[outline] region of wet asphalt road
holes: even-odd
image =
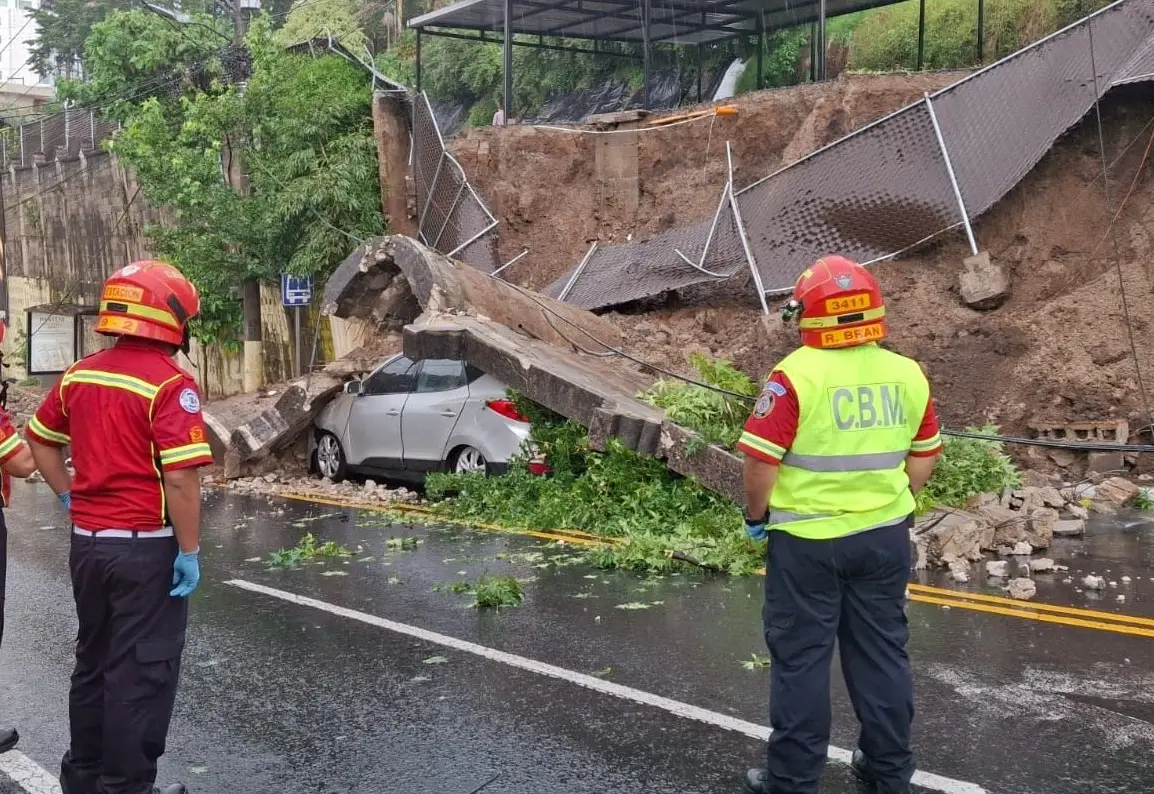
[[[206,504],[202,586],[194,597],[185,671],[160,780],[183,779],[194,792],[468,794],[491,779],[484,792],[737,792],[745,768],[761,759],[762,743],[738,733],[318,609],[241,589],[226,582],[240,579],[504,651],[755,723],[766,724],[768,670],[743,668],[741,661],[765,652],[760,633],[760,577],[738,580],[689,573],[653,579],[566,564],[561,550],[529,538],[394,525],[355,510],[210,492]],[[1154,788],[1154,639],[911,602],[910,610],[918,702],[916,739],[921,769],[1005,794],[1148,793]],[[3,718],[22,730],[21,750],[54,774],[67,737],[66,694],[74,629],[61,510],[44,486],[20,487],[11,511],[7,617],[0,671]],[[1051,555],[1071,571],[1038,577],[1039,601],[1154,616],[1154,524],[1098,526],[1085,540],[1062,540]],[[525,605],[495,613],[470,608],[471,597],[446,591],[444,584],[505,571],[527,579]],[[271,551],[296,544],[306,531],[357,550],[353,558],[272,571],[263,562]],[[853,748],[856,726],[842,685],[834,673],[835,746]],[[1095,600],[1074,588],[1089,571],[1120,583]],[[856,792],[843,766],[830,764],[823,792]],[[412,551],[389,551],[386,540],[411,535],[423,541]],[[998,589],[979,581],[970,589],[998,595]]]

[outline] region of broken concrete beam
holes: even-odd
[[[323,373],[314,373],[289,384],[273,405],[232,431],[224,458],[224,476],[230,480],[244,475],[246,467],[276,451],[295,442],[310,425],[318,412],[343,384],[343,379]]]
[[[993,578],[1005,578],[1009,576],[1009,563],[1005,561],[987,561],[985,567],[987,576]]]
[[[1010,281],[1004,270],[992,262],[988,252],[983,252],[967,258],[963,261],[964,269],[959,276],[961,297],[968,307],[980,310],[996,309],[1003,304],[1010,294]]]
[[[635,397],[653,384],[649,379],[605,360],[581,355],[517,333],[485,318],[427,313],[404,331],[404,351],[411,358],[448,358],[468,361],[532,400],[588,428],[591,448],[604,451],[610,439],[618,439],[628,448],[665,461],[671,471],[694,478],[713,491],[738,501],[742,498],[741,463],[737,455],[715,446],[702,444],[697,434],[666,420],[663,411]]]
[[[1127,419],[1112,419],[1059,423],[1040,421],[1031,421],[1028,425],[1038,438],[1076,443],[1107,443],[1126,444],[1130,436]]]
[[[610,322],[589,312],[491,277],[470,265],[450,259],[410,238],[401,236],[389,236],[370,239],[341,263],[325,285],[322,308],[322,314],[341,317],[362,316],[383,324],[395,319],[399,311],[409,311],[406,323],[417,316],[412,307],[406,309],[400,293],[385,301],[384,295],[396,279],[404,281],[420,309],[438,314],[463,314],[484,318],[561,348],[606,352],[606,345],[616,347],[622,342],[622,333]]]

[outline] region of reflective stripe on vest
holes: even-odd
[[[903,464],[909,450],[894,452],[872,453],[849,455],[833,455],[825,456],[788,453],[783,457],[782,463],[812,472],[840,472],[863,471],[878,469],[888,469]]]
[[[804,538],[830,539],[894,524],[913,512],[914,503],[904,465],[929,400],[929,386],[917,362],[873,345],[831,350],[801,348],[786,358],[777,369],[787,376],[798,399],[799,417],[796,437],[782,460],[770,502],[769,526]]]

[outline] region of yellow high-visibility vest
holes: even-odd
[[[789,378],[799,403],[799,420],[795,441],[783,458],[770,500],[769,528],[811,539],[831,539],[895,523],[913,512],[915,504],[904,465],[922,421],[930,395],[929,382],[916,361],[871,344],[841,349],[798,348],[777,367]]]

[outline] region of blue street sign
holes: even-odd
[[[298,306],[306,306],[310,304],[312,297],[313,280],[311,276],[294,276],[282,272],[281,277],[281,289],[282,305],[287,307]]]

